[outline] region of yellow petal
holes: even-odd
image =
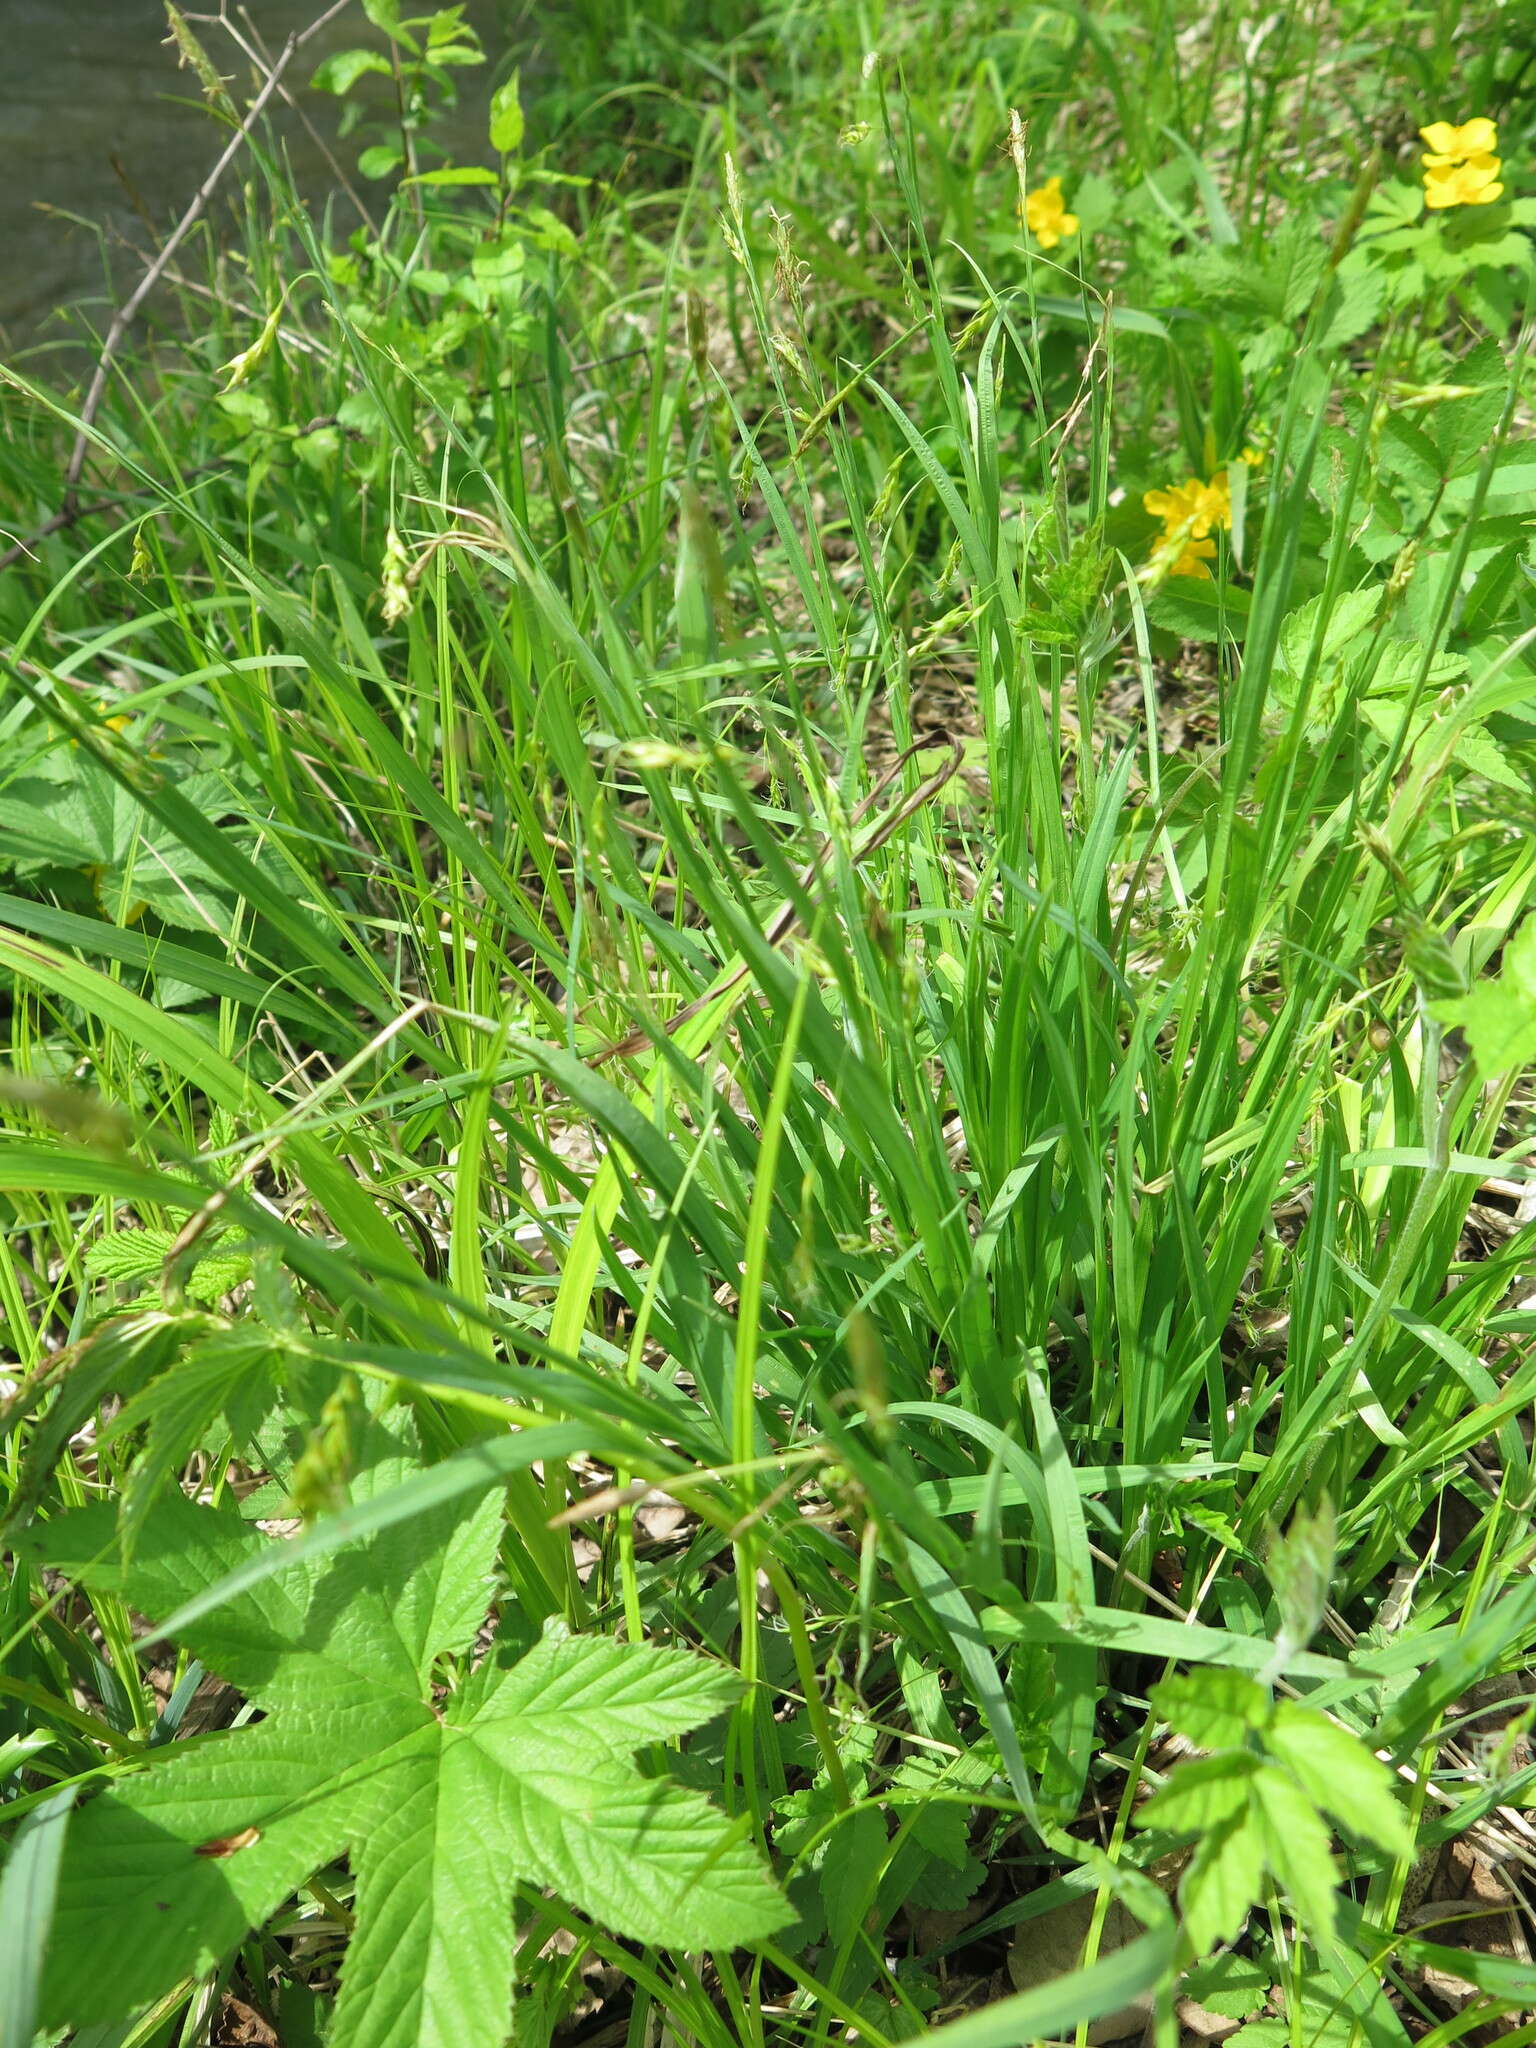
[[[1212,580],[1204,558],[1215,553],[1214,541],[1190,541],[1169,570],[1169,575],[1204,580]]]
[[[1460,126],[1440,121],[1418,131],[1431,151],[1439,155],[1454,159],[1492,151],[1496,147],[1497,133],[1496,124],[1485,117],[1476,117]]]
[[[1064,212],[1060,218],[1060,227],[1062,235],[1070,237],[1077,234],[1079,227],[1079,220],[1077,216],[1069,212]]]
[[[1497,147],[1497,131],[1495,122],[1484,117],[1477,117],[1463,125],[1458,132],[1457,147],[1462,154],[1470,156],[1491,152]]]

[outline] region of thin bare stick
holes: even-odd
[[[91,429],[103,398],[114,357],[136,314],[183,241],[202,214],[225,171],[238,154],[279,85],[281,76],[296,53],[350,5],[352,0],[336,0],[308,27],[290,34],[247,113],[160,252],[112,319],[81,413],[80,424],[67,469],[63,511],[70,513],[90,445]]]

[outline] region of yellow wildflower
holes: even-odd
[[[1438,121],[1418,131],[1429,148],[1422,158],[1426,206],[1433,210],[1492,203],[1501,197],[1505,188],[1499,180],[1501,161],[1493,152],[1497,149],[1497,124],[1485,117],[1477,117],[1459,126]]]
[[[1078,232],[1079,221],[1077,216],[1065,210],[1060,176],[1053,176],[1042,185],[1028,193],[1025,202],[1025,218],[1027,229],[1045,250],[1053,249],[1065,238],[1073,236]]]
[[[1497,157],[1478,155],[1459,165],[1433,165],[1424,171],[1425,203],[1433,211],[1464,205],[1482,205],[1496,202],[1506,189],[1499,179],[1501,164]]]
[[[1213,528],[1231,528],[1231,494],[1225,468],[1216,471],[1208,483],[1191,476],[1185,484],[1144,493],[1143,508],[1163,521],[1163,532],[1154,545],[1152,561],[1169,575],[1209,579],[1210,572],[1206,564],[1216,556]]]
[[[1484,117],[1479,117],[1459,126],[1443,121],[1433,123],[1418,132],[1430,151],[1422,161],[1433,167],[1448,166],[1472,157],[1490,155],[1497,147],[1497,131],[1495,122]]]

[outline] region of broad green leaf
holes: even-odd
[[[570,1637],[551,1631],[509,1672],[479,1710],[476,1726],[515,1719],[519,1736],[568,1748],[565,1729],[579,1726],[581,1743],[615,1757],[630,1755],[647,1744],[684,1733],[725,1711],[740,1697],[741,1684],[735,1673],[691,1655],[644,1645],[623,1645],[610,1639]]]
[[[1300,1919],[1317,1941],[1332,1941],[1336,1929],[1338,1871],[1333,1857],[1329,1831],[1309,1798],[1287,1777],[1271,1766],[1258,1771],[1253,1780],[1255,1821],[1263,1843],[1265,1860],[1287,1893]]]
[[[65,1516],[32,1539],[78,1575],[154,1609],[179,1600],[190,1616],[183,1637],[211,1669],[238,1682],[268,1713],[255,1726],[153,1755],[142,1775],[116,1785],[81,1811],[66,1844],[44,2014],[62,2026],[104,2024],[213,1966],[314,1873],[346,1854],[357,1876],[357,1928],[342,1972],[333,2039],[348,2048],[499,2048],[507,2033],[515,1884],[549,1885],[619,1936],[699,1950],[756,1941],[792,1917],[741,1820],[731,1823],[698,1794],[638,1770],[629,1753],[719,1713],[737,1693],[735,1678],[681,1653],[554,1634],[490,1682],[475,1677],[439,1705],[437,1658],[467,1647],[487,1612],[501,1519],[499,1495],[487,1488],[468,1505],[460,1489],[420,1495],[418,1515],[364,1522],[350,1546],[330,1551],[271,1541],[233,1516],[176,1499],[157,1502],[126,1561],[114,1554],[114,1523],[103,1508]],[[421,1479],[413,1433],[400,1415],[366,1422],[352,1511],[393,1502]],[[89,1952],[103,1961],[83,1982],[77,1958]],[[249,1570],[276,1551],[276,1569]]]
[[[440,1464],[418,1469],[400,1484],[370,1499],[361,1499],[313,1524],[287,1546],[266,1546],[187,1599],[158,1625],[157,1634],[184,1637],[204,1615],[216,1612],[247,1591],[292,1568],[300,1561],[350,1549],[376,1532],[412,1522],[452,1500],[486,1495],[543,1457],[560,1458],[589,1446],[592,1432],[578,1424],[555,1424],[520,1430],[516,1435],[472,1444]]]
[[[375,1638],[394,1637],[418,1687],[428,1684],[434,1659],[443,1652],[467,1650],[488,1611],[502,1506],[497,1493],[489,1492],[467,1508],[460,1500],[447,1499],[413,1517],[376,1529],[357,1547],[341,1553],[325,1571],[326,1582],[342,1589],[356,1612],[376,1616]],[[354,1507],[387,1499],[421,1468],[413,1429],[374,1423],[368,1429],[373,1451],[351,1488]]]
[[[365,1842],[393,1803],[391,1778],[439,1740],[435,1720],[426,1704],[378,1701],[329,1713],[283,1715],[191,1747],[176,1746],[149,1770],[79,1809],[66,1843],[45,1992],[45,2018],[60,2026],[103,2024],[163,1994],[184,1975],[210,1969],[305,1880],[355,1842]]]
[[[500,1517],[498,1500],[489,1493],[467,1513],[456,1500],[440,1501],[409,1520],[373,1531],[329,1561],[309,1558],[295,1544],[275,1543],[230,1512],[197,1508],[174,1494],[158,1502],[145,1517],[126,1565],[96,1561],[110,1536],[107,1510],[91,1508],[50,1523],[39,1539],[50,1562],[63,1566],[62,1545],[71,1548],[78,1573],[91,1584],[116,1586],[139,1611],[157,1615],[186,1604],[222,1578],[260,1561],[276,1569],[177,1632],[204,1663],[267,1707],[360,1704],[377,1695],[418,1698],[440,1651],[466,1648],[487,1610]],[[401,1418],[392,1427],[370,1422],[359,1450],[366,1462],[352,1486],[354,1510],[387,1498],[420,1466],[413,1454],[414,1436]]]
[[[1413,1854],[1413,1833],[1394,1793],[1392,1775],[1358,1738],[1316,1710],[1291,1702],[1280,1702],[1265,1740],[1272,1755],[1287,1767],[1315,1805],[1334,1816],[1349,1833],[1363,1837],[1396,1858]]]
[[[176,1241],[176,1234],[167,1230],[142,1228],[120,1231],[93,1244],[86,1255],[86,1268],[95,1276],[126,1284],[159,1276]],[[192,1269],[186,1274],[186,1293],[196,1301],[214,1303],[246,1280],[251,1272],[248,1250],[227,1248],[240,1242],[227,1236],[222,1240],[216,1235],[201,1248]]]
[[[0,859],[24,868],[46,864],[70,869],[89,877],[98,900],[114,920],[130,923],[149,905],[166,921],[196,932],[231,930],[233,893],[193,851],[149,815],[128,789],[94,755],[72,754],[67,780],[47,774],[13,780],[0,798]],[[220,776],[194,773],[177,784],[179,796],[208,824],[231,806],[231,786]],[[243,831],[235,835],[246,845],[254,835]]]
[[[1264,1836],[1246,1811],[1227,1820],[1203,1838],[1181,1882],[1180,1894],[1187,1930],[1198,1954],[1204,1955],[1219,1944],[1233,1939],[1241,1932],[1252,1904],[1261,1897],[1265,1870]]]
[[[1497,978],[1482,981],[1466,995],[1433,1002],[1431,1010],[1441,1022],[1464,1029],[1481,1074],[1490,1079],[1536,1062],[1536,918],[1529,918],[1506,947]]]
[[[1195,1675],[1176,1675],[1157,1684],[1149,1696],[1155,1712],[1202,1750],[1221,1750],[1241,1747],[1250,1733],[1266,1727],[1273,1705],[1264,1688],[1244,1673],[1231,1670],[1207,1670]]]
[[[520,73],[515,70],[492,96],[489,118],[489,139],[492,148],[502,155],[516,154],[520,150],[524,133],[524,118],[520,95]]]
[[[1137,1810],[1138,1823],[1177,1831],[1213,1829],[1229,1823],[1249,1805],[1251,1774],[1260,1767],[1256,1753],[1242,1750],[1227,1750],[1218,1755],[1179,1764],[1166,1784]]]
[[[470,1741],[443,1732],[436,1748],[390,1774],[391,1803],[368,1837],[356,1902],[358,1929],[348,1952],[329,2048],[456,2048],[459,2043],[500,2041],[509,2033],[515,1864],[506,1851],[510,1830],[507,1776]]]
[[[1318,667],[1325,667],[1341,655],[1359,635],[1368,628],[1379,609],[1383,590],[1380,586],[1341,593],[1329,607],[1322,596],[1309,600],[1286,618],[1281,629],[1281,657],[1291,676],[1298,679],[1304,674],[1315,645]]]
[[[1229,1953],[1197,1966],[1183,1980],[1183,1993],[1211,2011],[1235,2019],[1246,2019],[1264,2006],[1270,1989],[1271,1975],[1263,1963],[1255,1959]]]
[[[510,1854],[521,1872],[567,1897],[602,1926],[632,1938],[692,1950],[726,1948],[762,1939],[794,1917],[747,1836],[747,1819],[729,1824],[701,1795],[664,1779],[644,1780],[631,1768],[581,1754],[581,1720],[571,1716],[562,1762],[535,1749],[531,1765],[515,1722],[479,1717],[468,1728],[478,1749],[505,1773],[503,1813]]]
[[[1184,639],[1199,642],[1243,641],[1251,602],[1249,593],[1240,587],[1219,582],[1180,577],[1166,581],[1147,605],[1149,622]]]
[[[393,74],[389,61],[378,51],[357,48],[335,53],[328,57],[317,67],[310,80],[312,88],[344,96],[362,76],[372,73],[389,77]]]

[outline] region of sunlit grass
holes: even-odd
[[[1517,320],[1475,353],[1465,327],[1499,295],[1366,305],[1334,233],[1371,140],[1396,145],[1403,87],[1369,13],[1315,32],[1289,21],[1268,69],[1240,67],[1224,17],[1190,54],[1166,22],[1032,19],[988,48],[894,17],[900,89],[852,21],[789,13],[682,61],[646,135],[677,158],[676,184],[553,192],[578,234],[490,229],[453,190],[399,200],[373,250],[324,239],[263,160],[240,243],[189,301],[187,337],[122,365],[93,433],[92,468],[133,506],[39,539],[0,599],[9,653],[0,950],[10,996],[1,1296],[20,1375],[7,1451],[13,1534],[93,1498],[239,1494],[258,1472],[332,1536],[363,1407],[408,1400],[429,1467],[520,1430],[579,1425],[509,1484],[496,1618],[507,1641],[546,1622],[704,1648],[747,1680],[726,1730],[682,1762],[772,1855],[802,1917],[763,1957],[642,1956],[533,1895],[518,1965],[541,2040],[580,1994],[556,1927],[623,1973],[613,2017],[699,2040],[892,2040],[970,2005],[965,2046],[1060,2032],[1152,1986],[1165,2001],[1192,1954],[1143,1874],[1185,1840],[1129,1824],[1170,1763],[1148,1693],[1170,1667],[1254,1672],[1328,1711],[1399,1769],[1416,1840],[1523,1855],[1518,1722],[1482,1779],[1444,1727],[1531,1655],[1528,1067],[1477,1065],[1437,1008],[1492,971],[1533,903],[1528,582],[1517,510],[1527,369]],[[14,1818],[181,1724],[124,1601],[62,1588],[18,1546],[0,1691],[8,1762]],[[1236,1951],[1257,1981],[1380,2041],[1403,2039],[1426,1943],[1400,1915],[1418,1860],[1345,1838],[1345,1901],[1331,1942],[1290,1880],[1256,1893]],[[1009,1933],[1085,1890],[1118,1895],[1149,1936],[1040,2005],[992,2007]],[[0,470],[18,529],[48,517],[79,401],[14,372]],[[1382,137],[1318,140],[1330,182],[1310,213],[1282,116],[1335,81],[1346,28]],[[269,1930],[170,2016],[190,2043],[210,1998],[329,1992]],[[1158,542],[1190,539],[1157,492],[1225,469],[1234,482],[1186,577]],[[1278,1530],[1337,1517],[1311,1608],[1270,1559]],[[269,1340],[275,1378],[256,1404],[215,1371],[230,1330]],[[575,56],[548,109],[573,172],[592,113]],[[441,324],[494,238],[505,281],[456,335]],[[1522,2012],[1529,1990],[1485,1954],[1487,2014]],[[282,299],[272,345],[232,392],[220,376]],[[1076,210],[1020,227],[1018,173]],[[1179,138],[1142,116],[1175,95]]]

